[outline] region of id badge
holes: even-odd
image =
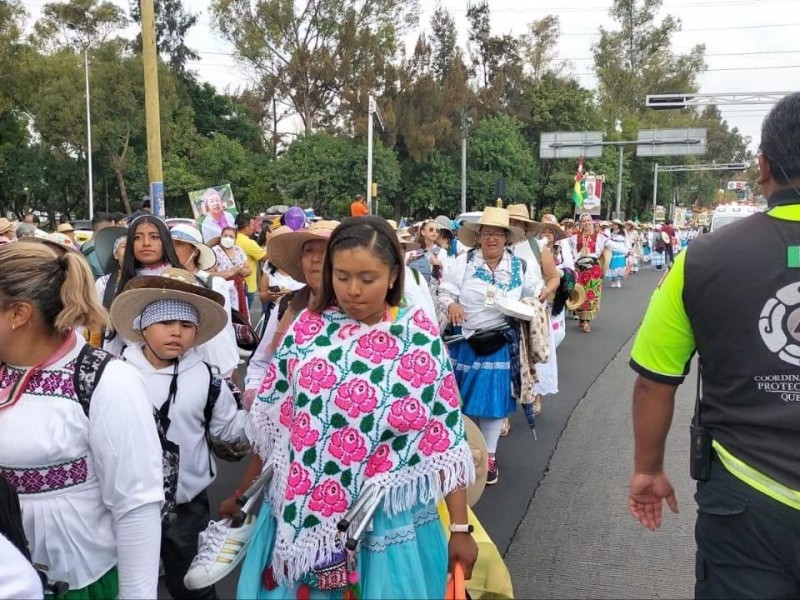
[[[497,289],[494,285],[490,285],[486,287],[485,298],[485,306],[489,307],[494,306],[496,300],[497,294]]]

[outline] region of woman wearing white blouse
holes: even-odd
[[[489,457],[489,472],[487,484],[497,483],[499,474],[495,454],[504,418],[516,409],[516,401],[512,384],[513,349],[515,328],[507,328],[507,317],[494,306],[495,299],[503,297],[515,300],[536,295],[541,287],[541,273],[537,278],[536,269],[526,268],[522,260],[511,253],[506,246],[524,239],[524,232],[510,227],[508,211],[499,208],[487,207],[478,223],[467,223],[459,232],[460,239],[468,246],[478,244],[476,248],[457,258],[456,267],[447,271],[440,290],[439,301],[441,308],[447,312],[452,326],[460,326],[465,340],[451,343],[450,352],[456,378],[463,400],[463,412],[477,421],[486,440]]]
[[[90,403],[75,392],[84,380],[77,365],[83,363],[85,341],[74,332],[75,326],[94,327],[108,326],[107,316],[96,300],[89,266],[77,252],[58,257],[51,249],[38,244],[18,242],[0,248],[0,440],[0,472],[20,495],[24,528],[34,563],[45,565],[51,580],[68,582],[71,592],[82,592],[85,597],[155,598],[157,593],[158,561],[161,532],[160,506],[163,500],[162,455],[152,411],[143,384],[134,369],[120,360],[109,360],[101,374],[94,370],[94,388]]]

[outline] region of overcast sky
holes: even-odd
[[[673,39],[674,51],[686,51],[698,43],[705,43],[707,70],[700,78],[700,92],[705,93],[778,92],[800,90],[800,0],[665,0],[662,12],[680,18],[684,29]],[[598,39],[598,26],[614,26],[607,12],[612,0],[536,0],[534,8],[529,0],[489,0],[493,32],[497,34],[511,33],[517,35],[525,31],[530,22],[550,14],[559,15],[561,23],[560,58],[569,60],[573,72],[585,87],[591,88],[595,86],[591,49]],[[199,15],[198,25],[190,31],[186,42],[201,55],[200,60],[190,65],[202,78],[222,89],[237,89],[251,85],[247,72],[236,65],[231,48],[211,27],[207,0],[183,0],[185,8]],[[769,107],[765,105],[719,107],[730,124],[752,139],[752,147],[757,147],[760,124]],[[466,0],[439,0],[454,15],[460,34],[462,48],[466,46]],[[418,31],[408,36],[407,45],[411,50],[420,31],[428,26],[435,2],[422,0],[423,9]],[[24,0],[34,20],[45,0]],[[127,0],[113,0],[128,11]]]

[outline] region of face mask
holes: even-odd
[[[229,237],[224,237],[220,239],[220,244],[223,248],[228,249],[232,248],[234,245],[234,239]]]

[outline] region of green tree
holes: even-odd
[[[522,134],[522,123],[511,117],[500,115],[482,119],[470,132],[470,143],[468,159],[468,202],[470,208],[478,210],[495,200],[495,182],[502,177],[506,183],[506,201],[530,203],[537,191],[538,183],[538,165],[534,159],[531,147],[526,142]]]
[[[234,45],[237,57],[260,74],[262,88],[273,90],[279,101],[290,105],[301,120],[307,134],[320,125],[332,123],[345,105],[358,106],[362,113],[366,104],[365,89],[373,89],[386,59],[394,54],[398,44],[398,34],[417,18],[418,0],[372,0],[368,2],[354,3],[349,0],[306,0],[299,2],[281,0],[213,0],[211,10],[215,24],[224,37]]]
[[[65,2],[55,2],[46,4],[43,8],[42,17],[35,25],[35,34],[37,41],[51,47],[78,50],[94,47],[104,42],[124,27],[128,21],[122,9],[109,1],[91,0],[69,0]]]

